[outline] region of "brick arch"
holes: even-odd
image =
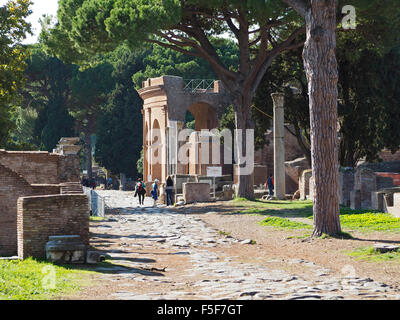
[[[203,101],[199,101],[188,106],[187,111],[191,112],[195,119],[195,130],[198,131],[202,129],[212,129],[218,127],[219,122],[218,115],[214,107],[208,103]]]

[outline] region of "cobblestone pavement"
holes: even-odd
[[[242,262],[220,250],[216,253],[216,249],[238,246],[245,248],[250,245],[246,241],[225,236],[210,228],[200,219],[186,213],[184,208],[153,207],[152,199],[147,198],[143,207],[139,207],[132,193],[116,191],[100,191],[111,211],[107,216],[108,220],[90,229],[93,234],[92,241],[118,238],[122,250],[111,250],[113,263],[121,265],[112,268],[111,272],[103,275],[104,279],[122,283],[129,278],[130,284],[126,284],[126,289],[110,293],[110,299],[233,299],[237,300],[244,299],[400,299],[400,292],[382,283],[376,282],[369,278],[356,278],[350,270],[341,277],[333,277],[329,270],[312,262],[299,259],[286,259],[284,263],[301,265],[310,269],[313,277],[303,274],[289,274],[283,270],[268,269],[265,265]],[[179,274],[169,278],[168,273],[149,277],[144,271],[151,259],[157,260],[157,256],[146,255],[146,259],[132,259],[133,253],[138,247],[157,249],[179,257],[184,255],[191,262]],[[170,290],[162,293],[156,290],[138,294],[136,289],[142,282],[148,282],[170,284]],[[272,257],[269,262],[275,262]]]

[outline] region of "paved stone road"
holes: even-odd
[[[93,240],[113,239],[117,236],[122,249],[110,253],[115,263],[143,271],[137,272],[119,266],[112,269],[112,273],[104,274],[104,279],[123,282],[129,279],[134,284],[126,284],[126,290],[119,290],[110,294],[113,299],[280,299],[400,299],[400,292],[382,283],[376,282],[368,278],[358,278],[351,274],[351,270],[340,278],[330,277],[330,271],[311,262],[297,259],[284,260],[289,264],[297,264],[310,268],[315,277],[311,278],[304,275],[292,275],[282,270],[266,269],[265,265],[252,264],[240,262],[235,257],[222,253],[215,253],[215,248],[228,248],[235,245],[246,246],[251,244],[242,244],[240,240],[221,235],[217,231],[206,226],[202,220],[185,213],[185,209],[154,207],[151,199],[146,199],[145,206],[139,207],[132,193],[116,191],[100,191],[112,213],[107,215],[108,221],[101,223],[90,231],[95,233]],[[162,275],[149,277],[143,270],[151,260],[158,257],[146,255],[146,259],[132,259],[132,253],[138,247],[164,250],[176,255],[190,258],[190,266],[177,276],[171,278]],[[148,282],[171,284],[171,291],[162,293],[157,291],[138,294],[135,289],[135,283]],[[101,238],[95,235],[101,233]]]

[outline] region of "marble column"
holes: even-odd
[[[284,94],[280,93],[271,94],[273,101],[274,106],[273,109],[273,126],[274,148],[274,195],[279,199],[285,199],[285,164],[284,166],[285,158],[284,131]]]

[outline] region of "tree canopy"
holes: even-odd
[[[0,7],[0,74],[0,145],[5,145],[8,139],[8,134],[13,125],[12,121],[10,121],[11,115],[11,102],[16,98],[17,94],[23,83],[24,79],[23,73],[26,66],[25,61],[29,54],[28,50],[20,43],[25,39],[27,34],[32,32],[30,24],[26,21],[26,17],[31,13],[29,7],[31,3],[29,0],[10,0]]]
[[[113,174],[124,173],[129,177],[136,178],[138,171],[136,164],[140,157],[140,153],[142,148],[142,116],[141,111],[143,102],[134,88],[131,78],[133,74],[144,68],[143,64],[144,52],[136,53],[125,51],[122,55],[113,72],[113,76],[116,80],[116,84],[107,101],[103,109],[103,114],[99,119],[96,132],[97,139],[95,150],[95,160],[102,166],[110,170]]]

